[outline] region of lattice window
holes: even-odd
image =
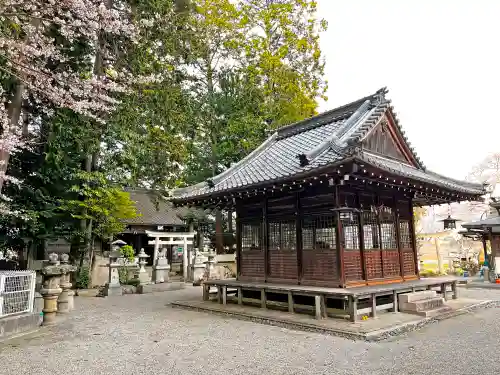
[[[370,210],[371,211],[365,211],[361,214],[363,214],[363,229],[364,249],[367,250],[376,249],[380,249],[380,243],[378,222],[376,213]]]
[[[394,213],[392,208],[387,206],[383,206],[381,211],[379,215],[380,226],[381,238],[382,249],[397,249],[396,234],[396,230],[394,220]]]
[[[17,314],[25,312],[32,312],[33,308],[36,274],[34,271],[2,271],[0,274],[0,318],[4,317],[4,316]]]
[[[401,248],[405,249],[412,248],[411,232],[410,227],[410,222],[407,220],[400,220],[399,224],[400,228],[400,242]]]
[[[242,242],[241,247],[242,251],[251,250],[262,250],[262,238],[261,231],[262,225],[259,221],[258,223],[243,223],[241,229],[241,240]]]
[[[269,250],[296,250],[296,224],[295,220],[286,221],[270,222],[269,225]]]
[[[302,242],[304,250],[319,249],[336,249],[336,232],[335,217],[332,215],[315,218],[307,219],[304,220],[302,230]]]
[[[351,212],[340,212],[340,218],[342,225],[342,232],[343,238],[344,248],[348,250],[356,250],[360,248],[359,235],[359,225],[358,214]]]

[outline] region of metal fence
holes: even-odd
[[[36,271],[0,271],[0,318],[11,315],[29,312],[33,312],[34,297],[36,280]]]

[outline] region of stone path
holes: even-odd
[[[500,314],[497,308],[482,310],[427,326],[420,330],[379,343],[369,343],[318,334],[301,332],[195,312],[173,309],[164,305],[171,301],[196,298],[202,292],[197,287],[184,290],[147,295],[130,295],[110,299],[80,297],[77,301],[77,311],[73,312],[68,320],[49,330],[43,329],[33,337],[16,340],[9,345],[0,347],[0,374],[34,374],[45,375],[59,373],[67,375],[180,374],[238,375],[265,374],[273,375],[310,374],[454,374],[472,373],[491,374],[500,371],[500,365],[497,361],[500,332]],[[500,300],[500,290],[470,290],[460,289],[463,297]]]

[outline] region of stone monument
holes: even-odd
[[[207,280],[213,278],[215,273],[215,266],[216,262],[215,258],[216,254],[211,248],[208,252],[207,256],[208,260],[204,262],[205,266],[205,272],[204,279]]]
[[[39,293],[43,296],[44,301],[43,314],[43,325],[51,325],[56,323],[57,302],[58,298],[62,291],[60,287],[60,279],[63,273],[58,260],[58,255],[52,252],[49,256],[49,261],[48,265],[42,268],[43,280],[43,285]]]
[[[196,248],[194,251],[194,259],[193,263],[191,267],[191,273],[193,281],[193,286],[200,286],[204,278],[206,266],[205,263],[205,258]]]
[[[119,272],[118,270],[120,266],[118,259],[122,257],[121,253],[116,246],[109,254],[109,266],[108,283],[106,283],[105,288],[103,292],[104,296],[120,296],[123,294],[119,279]]]
[[[169,280],[169,276],[170,268],[171,268],[166,257],[165,256],[165,249],[162,249],[159,253],[157,258],[153,267],[154,271],[154,282],[157,283],[161,283],[168,282]]]

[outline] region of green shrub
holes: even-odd
[[[89,268],[87,267],[82,267],[77,274],[75,286],[78,289],[86,289],[89,287],[90,275]]]
[[[134,262],[135,258],[135,252],[132,246],[128,245],[127,245],[120,247],[120,252],[122,256],[130,262]]]
[[[464,270],[461,268],[456,268],[455,270],[455,274],[458,276],[463,276]]]
[[[419,274],[420,274],[421,277],[433,277],[438,276],[438,272],[434,271],[436,270],[428,269],[423,269],[425,270],[421,270]]]
[[[132,278],[132,279],[127,280],[125,284],[128,285],[136,286],[136,287],[140,284],[140,280],[136,278]]]

